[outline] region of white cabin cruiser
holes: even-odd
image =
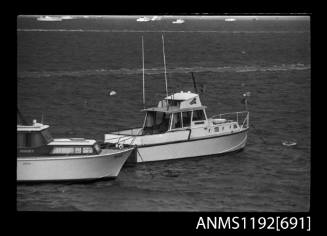
[[[136,146],[137,151],[126,161],[135,163],[166,160],[209,155],[222,154],[239,150],[245,147],[247,139],[247,134],[249,127],[249,112],[245,111],[221,114],[207,119],[206,110],[206,106],[202,105],[198,94],[194,93],[182,91],[166,97],[157,106],[142,110],[146,113],[144,123],[142,128],[132,129],[105,134],[104,142],[113,145]]]
[[[150,18],[146,17],[141,17],[139,18],[135,21],[142,22],[147,22],[151,20]]]
[[[38,17],[37,20],[40,21],[62,21],[62,18],[61,17],[53,16],[40,16],[42,17]]]
[[[139,128],[107,133],[104,137],[104,143],[109,146],[131,146],[136,147],[136,151],[131,155],[127,161],[132,163],[158,161],[192,157],[222,154],[239,150],[245,147],[247,139],[247,132],[249,128],[249,113],[247,110],[247,97],[250,96],[250,92],[243,94],[246,111],[222,114],[207,119],[206,110],[206,106],[203,106],[197,93],[185,92],[182,91],[168,96],[168,89],[166,71],[166,66],[164,44],[164,38],[162,34],[163,52],[165,71],[166,96],[157,106],[142,110],[146,113],[143,127]],[[145,105],[144,78],[144,55],[143,36],[142,39],[143,77],[143,105]],[[195,91],[197,91],[195,79],[192,75]]]
[[[117,177],[124,163],[132,152],[133,148],[111,149],[101,149],[96,140],[80,138],[53,139],[48,130],[49,126],[39,123],[34,120],[32,125],[22,124],[24,125],[17,125],[17,182],[64,181],[77,181],[92,180],[106,178],[113,178]]]
[[[183,19],[176,19],[178,20],[171,22],[174,24],[181,24],[185,22]]]

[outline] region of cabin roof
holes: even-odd
[[[198,96],[198,94],[192,93],[190,91],[186,92],[181,91],[181,92],[165,97],[166,100],[188,100]]]
[[[75,145],[94,145],[96,142],[96,140],[89,139],[77,138],[65,138],[61,139],[55,139],[51,142],[47,144],[51,146],[55,145],[57,146],[61,145],[65,146],[70,145],[68,146]]]
[[[181,112],[186,111],[197,110],[207,108],[206,106],[202,106],[186,108],[182,108],[182,109],[178,107],[174,106],[169,106],[168,108],[166,107],[153,107],[144,109],[141,111],[150,111],[161,112],[168,113]]]
[[[38,123],[37,123],[33,125],[17,125],[17,131],[23,131],[30,132],[37,131],[41,131],[46,129],[49,128],[49,125],[45,125]]]

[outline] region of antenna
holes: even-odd
[[[196,93],[198,93],[196,83],[195,78],[193,74],[193,72],[191,72],[193,83],[194,88]]]
[[[245,106],[245,110],[247,111],[248,109],[248,105],[247,98],[251,96],[251,93],[249,92],[247,92],[243,94],[243,98],[244,97],[242,101],[242,102]]]
[[[145,87],[144,72],[144,48],[143,35],[142,38],[142,56],[143,72],[143,108],[145,108]]]
[[[166,67],[165,53],[164,44],[164,37],[162,33],[163,52],[164,65],[165,73],[165,79],[166,93],[167,98],[168,96],[168,89],[167,82]]]

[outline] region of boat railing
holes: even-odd
[[[215,115],[209,118],[212,119],[225,119],[227,123],[228,122],[237,122],[241,128],[242,129],[244,129],[249,127],[249,112],[247,111],[243,111],[239,112],[224,113],[216,115]]]
[[[129,146],[133,146],[135,145],[134,143],[137,137],[142,135],[142,128],[133,128],[135,129],[131,129],[119,131],[112,131],[108,132],[109,134],[118,135],[118,136],[105,140],[108,141],[112,141],[115,146],[120,148],[127,144],[126,143],[127,141]]]
[[[107,133],[120,135],[133,136],[139,136],[140,134],[140,130],[141,132],[142,128],[131,128],[133,129],[121,130],[110,131]]]

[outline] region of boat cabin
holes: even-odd
[[[104,142],[110,145],[124,144],[122,145],[136,145],[140,146],[171,142],[182,141],[209,137],[226,135],[241,131],[248,127],[248,111],[221,114],[208,118],[206,112],[207,107],[202,105],[198,94],[181,91],[165,98],[159,102],[157,106],[142,110],[146,113],[143,125],[141,128],[137,128],[111,132],[105,135]],[[241,121],[241,126],[238,122]]]
[[[101,152],[99,145],[97,144],[95,140],[90,140],[82,138],[57,139],[53,139],[48,129],[50,126],[39,123],[34,120],[32,125],[17,125],[17,154],[19,157],[30,156],[41,156],[64,155],[88,155],[97,154]]]
[[[47,154],[49,151],[49,147],[48,149],[47,144],[51,142],[53,139],[51,135],[48,130],[49,126],[48,125],[44,125],[40,123],[38,123],[34,119],[32,125],[17,125],[17,155],[20,156],[28,156],[38,154]]]
[[[142,110],[146,112],[142,135],[151,134],[158,134],[176,130],[187,129],[198,127],[207,126],[206,106],[202,106],[199,96],[200,95],[189,92],[185,92],[181,91],[180,93],[176,93],[170,96],[168,96],[158,103],[158,106]]]

